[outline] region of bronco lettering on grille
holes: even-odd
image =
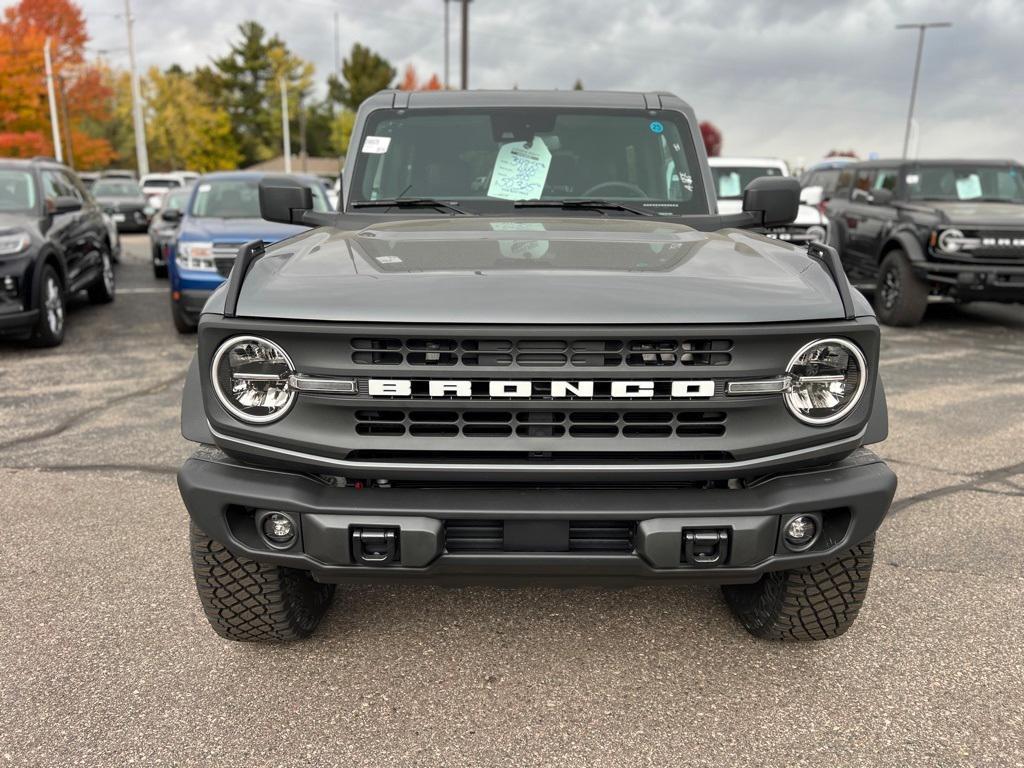
[[[529,398],[537,396],[535,382],[527,380],[495,380],[487,381],[432,379],[427,382],[426,396],[433,398],[468,398],[477,397],[506,398]],[[653,380],[617,380],[610,382],[604,397],[614,399],[652,398],[666,389],[663,395],[673,398],[712,398],[715,393],[715,382],[711,380],[679,380],[668,382],[657,382]],[[595,399],[595,382],[583,380],[555,380],[548,382],[542,396],[553,399]],[[413,397],[413,379],[377,379],[367,379],[367,394],[373,397]]]

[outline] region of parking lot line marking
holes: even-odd
[[[145,287],[143,288],[118,288],[117,293],[122,295],[127,294],[152,294],[167,293],[167,288],[151,287]]]

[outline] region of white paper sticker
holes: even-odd
[[[502,146],[497,155],[487,196],[510,200],[521,200],[540,199],[551,162],[551,154],[544,141],[538,138],[527,149],[526,142],[513,142]]]
[[[970,174],[970,175],[956,179],[956,188],[959,199],[964,200],[972,199],[982,197],[983,193],[980,178],[977,174]]]
[[[371,136],[366,136],[362,148],[362,153],[379,154],[383,154],[387,152],[391,141],[391,137]]]
[[[906,174],[905,180],[908,185],[914,185],[918,184],[919,180],[919,174]]]
[[[541,258],[547,254],[549,247],[549,241],[529,239],[524,240],[502,239],[499,242],[499,249],[503,258],[522,259],[534,259]],[[542,222],[491,222],[490,227],[495,231],[546,231]]]
[[[391,264],[402,263],[402,258],[395,256],[389,256],[385,255],[376,257],[377,261],[382,264]]]

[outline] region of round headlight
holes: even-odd
[[[214,354],[211,372],[215,391],[221,403],[233,416],[248,423],[263,424],[272,422],[284,416],[295,400],[296,392],[289,386],[289,378],[294,370],[291,360],[280,346],[266,339],[252,336],[238,336],[225,341]]]
[[[953,253],[957,252],[960,248],[960,244],[958,241],[963,239],[964,235],[962,231],[955,229],[945,229],[939,236],[938,241],[938,245],[940,249],[946,252]]]
[[[814,341],[802,347],[792,359],[787,369],[789,383],[784,395],[786,405],[794,416],[805,423],[816,425],[826,425],[840,420],[854,408],[863,393],[867,379],[866,362],[862,351],[854,343],[841,339],[833,338]]]
[[[807,228],[806,233],[809,241],[823,243],[827,241],[827,233],[825,227],[821,225],[813,225]]]

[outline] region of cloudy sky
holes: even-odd
[[[1012,157],[1024,161],[1024,2],[1017,0],[520,0],[472,0],[470,28],[470,86],[476,88],[569,88],[578,77],[588,89],[672,90],[694,106],[699,117],[716,123],[724,134],[725,154],[782,156],[792,161],[814,161],[833,147],[891,156],[901,151],[918,33],[893,29],[898,22],[951,21],[955,27],[928,32],[917,109],[920,156]],[[422,75],[443,74],[443,0],[133,0],[137,50],[141,66],[179,64],[189,68],[225,51],[241,20],[256,19],[285,40],[294,52],[315,63],[320,79],[332,70],[334,58],[333,11],[339,12],[341,51],[358,41],[375,49],[400,68],[411,62]],[[127,65],[122,0],[79,0],[86,13],[94,51],[104,51],[111,63]],[[457,83],[458,2],[452,2],[451,77]]]

